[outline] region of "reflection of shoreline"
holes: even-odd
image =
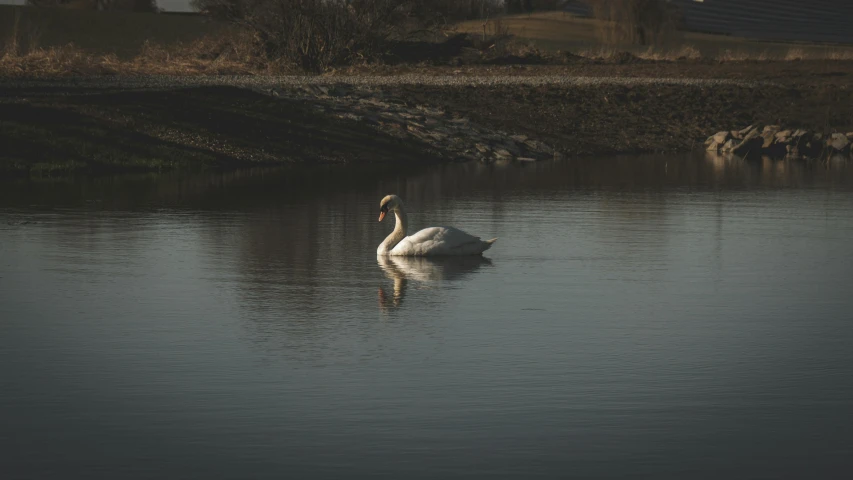
[[[391,256],[377,256],[377,263],[388,279],[394,282],[393,295],[389,296],[380,285],[378,292],[379,308],[384,312],[399,308],[406,294],[410,280],[415,281],[424,286],[428,289],[430,284],[435,286],[444,281],[450,281],[457,280],[477,270],[484,265],[491,265],[491,261],[481,256],[448,257],[413,257]]]
[[[495,197],[536,190],[544,194],[563,193],[567,190],[678,188],[686,186],[736,192],[746,186],[786,187],[790,186],[853,185],[853,169],[850,162],[810,162],[795,160],[743,159],[702,152],[680,155],[636,155],[593,158],[581,157],[531,163],[513,163],[501,168],[490,165],[467,163],[424,169],[413,165],[408,172],[406,200],[421,206],[451,196],[458,201],[474,198],[481,190],[495,191]],[[57,206],[119,211],[158,208],[173,208],[180,211],[269,210],[270,205],[296,204],[312,198],[332,205],[343,196],[368,191],[373,195],[398,188],[395,178],[400,172],[363,165],[306,168],[294,167],[262,168],[225,172],[149,174],[26,181],[3,182],[0,191],[0,207],[52,209]],[[500,202],[495,202],[496,208],[502,208]],[[371,201],[368,208],[375,210]]]

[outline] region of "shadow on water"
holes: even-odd
[[[386,313],[401,307],[411,280],[414,284],[413,288],[421,290],[432,290],[444,287],[447,283],[459,281],[483,267],[492,265],[492,261],[487,258],[477,255],[460,257],[413,257],[391,256],[377,256],[377,262],[387,278],[393,281],[393,291],[389,295],[381,285],[378,290],[379,308]]]
[[[672,156],[619,156],[603,158],[574,158],[530,164],[518,163],[485,165],[477,163],[447,164],[431,167],[415,164],[390,167],[383,165],[259,168],[227,172],[146,174],[52,179],[28,179],[2,182],[0,190],[0,208],[90,207],[105,210],[135,210],[149,208],[187,208],[205,210],[241,210],[319,196],[332,196],[345,192],[376,190],[378,186],[404,196],[409,202],[437,195],[463,196],[479,191],[489,191],[496,198],[508,192],[533,189],[549,193],[568,190],[632,190],[637,189],[654,190],[684,188],[732,190],[752,187],[785,188],[813,185],[850,185],[853,181],[853,170],[848,163],[824,163],[785,160],[728,158],[704,153]]]

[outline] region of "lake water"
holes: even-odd
[[[853,165],[723,160],[700,157],[647,157],[573,160],[511,166],[451,165],[401,174],[364,169],[253,172],[6,183],[0,185],[0,465],[2,479],[483,478],[851,478],[853,456]],[[449,224],[497,242],[484,259],[378,261],[374,252],[392,225],[377,222],[380,198],[394,192],[406,200],[413,228]]]

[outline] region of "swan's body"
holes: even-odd
[[[410,256],[439,256],[462,255],[478,255],[489,249],[496,239],[484,240],[453,227],[429,227],[406,237],[406,233],[408,224],[405,210],[401,199],[394,194],[384,197],[380,205],[380,215],[379,222],[383,220],[387,212],[393,211],[396,218],[395,230],[381,243],[377,250],[377,255]]]

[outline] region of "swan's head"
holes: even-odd
[[[380,205],[380,212],[379,221],[381,222],[389,211],[394,211],[399,209],[402,204],[402,200],[398,196],[394,195],[387,195],[381,200]]]

